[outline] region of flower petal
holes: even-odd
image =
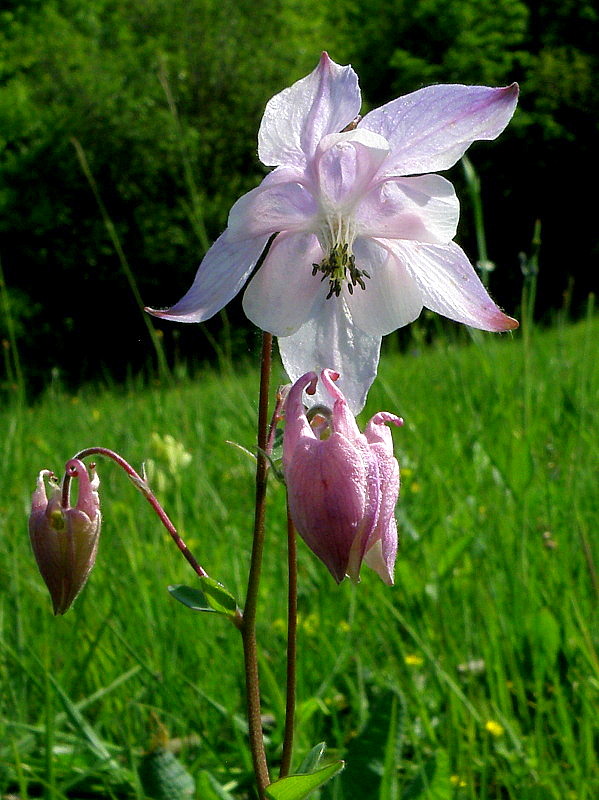
[[[285,399],[285,419],[283,453],[283,461],[284,469],[287,470],[292,459],[296,445],[305,446],[307,438],[316,441],[316,436],[307,419],[304,407],[303,396],[305,390],[314,391],[318,375],[308,372],[292,385]]]
[[[352,411],[356,414],[363,408],[369,388],[376,377],[381,339],[363,332],[355,326],[343,297],[326,300],[323,292],[315,302],[309,318],[294,335],[278,338],[279,351],[286,371],[293,383],[308,370],[319,373],[326,367],[342,373],[338,383]],[[314,402],[330,405],[328,394],[319,383]]]
[[[413,321],[419,316],[423,305],[420,291],[414,280],[401,261],[380,242],[359,238],[354,244],[354,254],[356,258],[356,266],[367,271],[371,277],[365,280],[365,290],[356,285],[351,296],[344,288],[343,294],[350,309],[351,316],[355,325],[367,334],[374,337],[381,337]]]
[[[357,76],[351,66],[341,66],[332,61],[324,51],[317,68],[311,73],[273,97],[267,103],[258,134],[258,154],[261,161],[268,166],[287,164],[303,167],[314,154],[317,144],[325,135],[343,130],[358,115],[361,105],[361,98]]]
[[[450,182],[438,175],[432,174],[412,177],[387,179],[380,183],[366,195],[357,208],[355,217],[359,235],[386,238],[399,238],[437,244],[444,244],[452,240],[456,233],[459,216],[459,203],[453,186]]]
[[[320,261],[323,256],[321,248],[315,236],[309,233],[283,233],[276,237],[263,264],[251,280],[244,294],[243,305],[246,316],[260,328],[279,336],[288,336],[296,332],[307,319],[317,296],[325,294],[326,286],[320,282],[320,278],[312,276],[312,264]],[[307,371],[303,370],[295,378]]]
[[[510,86],[499,88],[457,85],[441,85],[426,87],[397,99],[367,114],[359,124],[359,128],[365,128],[381,135],[391,144],[391,153],[383,166],[384,174],[405,175],[432,172],[449,168],[461,157],[473,141],[481,139],[494,139],[503,131],[513,114],[517,103],[518,86],[515,82]]]
[[[201,322],[207,320],[227,304],[240,290],[253,270],[269,239],[269,235],[262,235],[251,239],[230,241],[226,230],[215,242],[206,254],[197,272],[191,287],[181,300],[171,307],[163,311],[150,308],[144,309],[149,313],[160,318],[181,322]]]
[[[363,445],[366,440],[360,432],[354,414],[350,411],[345,397],[340,389],[334,381],[339,379],[339,373],[329,369],[324,369],[320,377],[322,384],[333,401],[333,408],[331,426],[333,431],[341,434],[347,439],[353,442],[359,442]]]
[[[462,249],[453,242],[447,245],[431,245],[395,240],[387,240],[386,245],[406,267],[420,290],[424,307],[456,321],[484,330],[496,332],[510,330],[518,327],[518,322],[503,313],[490,297]]]
[[[381,136],[365,130],[353,130],[340,133],[330,134],[322,139],[317,148],[315,159],[315,165],[319,180],[320,194],[323,202],[338,207],[344,204],[351,206],[363,193],[385,159],[389,152],[389,145]]]
[[[281,182],[268,181],[268,176],[260,186],[239,198],[230,210],[228,224],[228,237],[230,241],[286,231],[304,231],[315,228],[318,206],[312,195],[305,186],[299,183],[296,176],[292,176],[291,181]]]
[[[397,551],[397,528],[394,513],[399,493],[400,479],[398,462],[394,456],[391,432],[385,423],[392,423],[399,426],[403,424],[402,419],[388,412],[379,412],[369,422],[364,433],[378,464],[381,500],[378,518],[367,545],[366,562],[387,583],[392,586],[394,579],[394,568]]]
[[[392,515],[389,520],[385,532],[385,539],[376,539],[364,555],[364,563],[376,572],[383,581],[388,585],[394,585],[394,570],[397,553],[398,541],[397,524],[394,516]]]
[[[366,542],[374,524],[379,500],[377,483],[369,478],[370,472],[377,469],[374,457],[365,449],[357,448],[339,433],[333,433],[327,441],[308,440],[296,447],[286,472],[290,513],[302,537],[311,549],[326,565],[335,579],[340,582],[347,572],[351,554],[359,554],[358,571]]]

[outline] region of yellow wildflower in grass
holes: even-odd
[[[467,785],[466,781],[465,781],[458,775],[455,774],[450,776],[450,783],[454,786],[461,788],[466,787]]]
[[[409,654],[404,657],[404,661],[406,665],[411,666],[420,666],[424,663],[424,659],[420,656],[415,654]]]
[[[503,726],[499,723],[493,720],[488,720],[485,725],[485,730],[495,737],[499,737],[504,734],[504,730]]]

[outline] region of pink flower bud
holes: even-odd
[[[70,507],[68,485],[65,498],[63,489],[56,484],[51,485],[51,495],[49,501],[46,494],[45,479],[53,475],[49,470],[42,470],[39,474],[36,488],[32,497],[32,506],[29,521],[30,542],[41,574],[49,590],[55,615],[65,614],[83,587],[95,562],[101,523],[98,492],[99,479],[93,468],[88,472],[84,464],[79,459],[72,459],[66,464],[65,481],[79,479],[77,503],[75,507]]]
[[[397,548],[397,530],[394,513],[399,491],[399,466],[394,456],[391,433],[384,423],[404,424],[400,417],[381,411],[371,419],[362,435],[343,395],[334,383],[340,375],[325,368],[319,378],[334,402],[329,424],[319,410],[311,426],[302,402],[303,390],[315,394],[318,376],[313,372],[305,373],[290,389],[286,402],[283,459],[291,517],[304,541],[324,563],[338,583],[347,575],[358,582],[362,561],[375,570],[386,583],[393,584],[393,574]]]

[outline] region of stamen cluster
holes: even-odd
[[[364,291],[366,287],[363,278],[371,278],[367,271],[358,269],[355,262],[355,256],[350,252],[348,243],[334,245],[329,252],[328,256],[319,263],[312,263],[312,275],[316,276],[318,272],[323,272],[321,282],[329,278],[329,291],[325,299],[329,299],[334,295],[339,298],[343,282],[347,280],[348,292],[353,295],[354,286],[359,285]]]

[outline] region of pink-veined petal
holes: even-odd
[[[324,291],[317,299],[312,309],[310,317],[294,335],[278,338],[279,351],[286,371],[292,382],[308,371],[320,372],[326,368],[333,369],[342,375],[338,383],[354,415],[363,408],[369,388],[376,377],[381,338],[368,335],[353,324],[348,308],[342,297],[326,300]],[[330,405],[330,398],[319,382],[314,402]]]
[[[308,372],[292,385],[285,400],[285,419],[283,453],[283,461],[284,469],[287,470],[292,459],[295,447],[307,439],[316,440],[316,436],[307,419],[304,407],[303,395],[305,390],[312,392],[315,388],[317,379],[316,373]]]
[[[405,175],[433,172],[451,167],[475,140],[490,140],[496,138],[507,125],[515,110],[518,94],[518,84],[500,88],[492,88],[480,86],[442,85],[426,87],[392,101],[368,113],[358,125],[381,135],[389,141],[392,150],[383,166],[384,175]]]
[[[315,236],[309,233],[282,233],[275,238],[265,260],[250,282],[244,294],[243,305],[246,316],[260,328],[277,336],[288,336],[296,332],[309,316],[316,297],[325,292],[325,285],[321,283],[319,278],[312,275],[312,264],[320,261],[323,257],[322,250]],[[303,370],[295,378],[308,370]]]
[[[251,239],[230,241],[227,230],[214,242],[201,263],[191,287],[181,300],[171,307],[165,310],[146,308],[147,312],[157,317],[180,322],[201,322],[207,320],[227,304],[240,290],[253,270],[269,239],[269,235],[262,235]]]
[[[382,497],[378,460],[362,435],[360,441],[355,443],[362,453],[366,469],[366,500],[361,528],[353,543],[349,556],[346,573],[354,582],[358,582],[360,578],[360,571],[367,547],[372,538],[380,512]]]
[[[394,516],[391,516],[385,530],[385,538],[376,539],[374,543],[366,552],[364,556],[364,562],[379,575],[380,578],[388,585],[394,585],[394,568],[397,555],[398,541],[397,524]]]
[[[266,166],[289,164],[301,167],[313,156],[318,143],[325,135],[343,130],[358,114],[362,104],[357,75],[351,67],[338,65],[324,51],[317,67],[314,71],[270,99],[267,104],[258,134],[258,156]]]
[[[372,417],[365,429],[364,435],[378,464],[379,482],[381,498],[378,518],[367,545],[365,560],[368,565],[377,572],[382,579],[391,586],[394,581],[394,568],[397,551],[397,527],[394,514],[399,494],[400,481],[399,466],[393,451],[393,439],[387,423],[391,423],[397,426],[403,425],[403,420],[390,412],[379,412]]]
[[[518,327],[518,322],[503,313],[490,297],[462,249],[453,242],[447,245],[431,245],[395,240],[389,240],[385,243],[405,266],[417,284],[421,293],[423,305],[427,308],[451,319],[479,329],[496,332],[510,330]]]
[[[369,191],[357,208],[355,218],[359,235],[386,238],[399,238],[438,244],[445,244],[452,240],[456,233],[459,216],[459,203],[453,185],[447,180],[438,175],[431,174],[413,177],[386,179]]]
[[[389,145],[381,136],[365,130],[352,130],[346,132],[331,134],[323,138],[318,146],[315,157],[315,165],[322,201],[336,207],[353,205],[366,188],[389,152]]]
[[[320,379],[330,398],[327,405],[331,405],[332,399],[333,409],[331,424],[332,430],[343,435],[346,438],[352,441],[366,442],[358,427],[354,414],[350,411],[345,397],[335,381],[339,379],[339,373],[329,369],[324,369],[321,374]]]
[[[316,441],[309,439],[297,445],[286,471],[289,507],[293,519],[302,537],[317,556],[324,562],[338,582],[344,578],[354,543],[358,539],[358,549],[362,548],[364,533],[369,534],[373,524],[372,514],[368,512],[371,504],[371,481],[367,480],[374,461],[368,452],[357,448],[339,433],[333,433],[327,441]]]
[[[260,186],[241,197],[233,206],[229,214],[228,227],[228,241],[251,238],[265,234],[269,235],[283,231],[302,231],[311,230],[315,227],[318,206],[312,195],[305,186],[294,180],[284,183],[278,182],[273,185],[265,179]]]
[[[366,270],[371,277],[364,279],[365,290],[359,286],[353,287],[353,294],[349,295],[347,285],[343,290],[354,324],[368,335],[375,337],[380,337],[415,320],[419,316],[423,305],[420,291],[413,278],[401,261],[380,242],[359,238],[353,243],[357,269]]]

